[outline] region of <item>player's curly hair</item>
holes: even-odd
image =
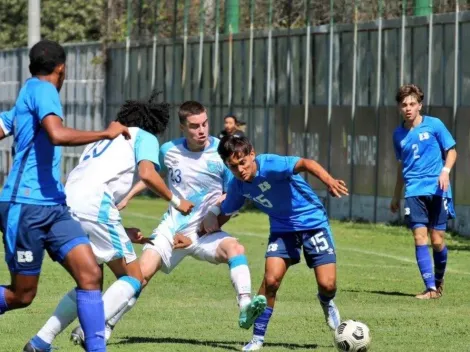
[[[147,101],[131,100],[127,100],[121,107],[115,120],[128,127],[138,127],[154,135],[162,134],[166,130],[170,117],[170,105],[165,102],[157,102],[157,99],[161,92],[153,91],[150,97]]]
[[[253,146],[250,141],[246,137],[242,137],[234,135],[227,135],[220,140],[219,145],[217,151],[224,163],[226,163],[229,158],[234,155],[238,157],[243,157],[250,154],[253,150]]]

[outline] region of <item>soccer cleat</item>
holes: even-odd
[[[330,329],[334,330],[339,326],[341,322],[340,315],[339,311],[332,299],[328,303],[323,302],[319,299],[321,307],[322,307],[327,325],[331,328]]]
[[[422,300],[437,299],[441,297],[441,294],[436,290],[429,289],[420,294],[416,295],[415,298]]]
[[[24,352],[51,352],[52,350],[52,348],[46,349],[48,350],[40,349],[39,349],[35,347],[30,343],[32,342],[29,342],[24,346],[23,351]]]
[[[253,299],[248,304],[244,306],[240,309],[239,320],[239,325],[241,328],[248,329],[252,326],[255,320],[263,313],[267,306],[267,301],[264,295],[258,295],[253,297]]]
[[[84,333],[81,327],[82,326],[78,326],[72,330],[71,334],[70,339],[73,343],[75,345],[81,346],[83,349],[87,349],[85,347],[85,338]]]
[[[252,339],[249,343],[242,348],[242,351],[254,351],[261,350],[263,346],[263,341]]]

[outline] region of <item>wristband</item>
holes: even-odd
[[[173,206],[173,207],[178,208],[180,206],[181,202],[181,201],[178,197],[173,194],[171,199],[170,202]]]
[[[450,173],[451,169],[446,167],[443,167],[442,170],[443,171],[447,173]]]
[[[215,205],[214,205],[210,207],[208,211],[212,213],[216,216],[218,216],[221,212],[221,211],[220,207],[219,207]]]

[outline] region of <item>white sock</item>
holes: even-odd
[[[238,255],[229,259],[228,262],[230,271],[230,275],[233,287],[234,287],[237,293],[239,306],[240,308],[246,305],[251,299],[251,277],[246,257],[245,255]]]
[[[127,312],[132,309],[135,304],[137,300],[137,299],[134,295],[128,302],[126,306],[125,306],[114,316],[111,319],[107,320],[106,324],[105,335],[106,341],[108,341],[111,336],[112,331],[114,327]]]
[[[112,284],[106,291],[103,296],[104,308],[106,322],[112,318],[119,312],[127,306],[129,301],[134,297],[137,292],[140,292],[141,285],[139,281],[132,277],[128,276],[124,276]]]
[[[62,298],[55,310],[53,314],[46,323],[37,334],[44,342],[51,344],[55,337],[60,333],[77,318],[76,293],[75,289],[72,289]]]

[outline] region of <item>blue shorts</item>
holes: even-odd
[[[435,195],[428,195],[424,196],[409,197],[405,199],[405,220],[409,228],[414,229],[421,227],[426,227],[430,229],[434,229],[444,231],[446,230],[448,220],[455,218],[455,212],[453,206],[452,198],[445,198]]]
[[[296,264],[300,262],[300,257],[302,246],[305,260],[309,268],[313,268],[325,264],[336,263],[336,257],[335,248],[331,232],[329,228],[324,228],[313,230],[300,232],[280,233],[271,233],[265,257],[277,257],[286,259],[290,259],[292,264]]]
[[[39,275],[44,255],[44,250],[47,250],[51,258],[55,261],[63,262],[67,254],[76,246],[82,244],[89,244],[89,239],[78,222],[72,219],[67,206],[63,205],[55,205],[49,206],[0,202],[0,229],[3,233],[3,239],[5,251],[5,259],[8,265],[10,272],[25,275]]]

